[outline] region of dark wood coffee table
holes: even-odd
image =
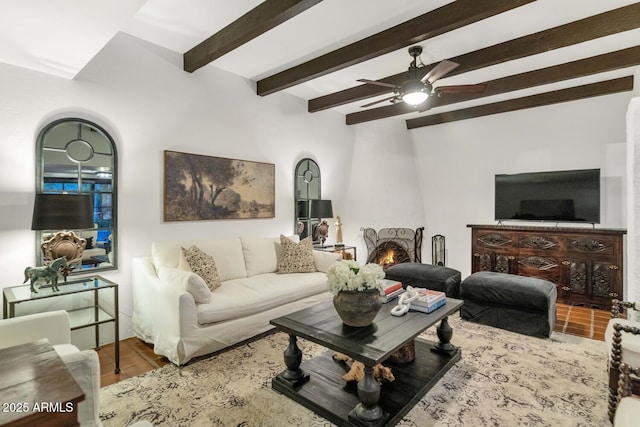
[[[272,380],[272,388],[340,426],[394,426],[460,358],[460,350],[451,344],[452,330],[446,318],[462,306],[463,301],[448,298],[446,305],[429,314],[411,311],[401,317],[391,316],[390,311],[396,304],[385,303],[370,327],[356,328],[344,325],[335,310],[331,301],[324,302],[309,308],[270,321],[278,330],[289,333],[289,344],[284,353],[286,369]],[[415,339],[415,360],[405,364],[384,364],[391,368],[396,380],[380,387],[373,375],[373,368],[376,364],[384,362],[390,355]],[[334,361],[331,356],[335,351],[343,353],[365,364],[365,377],[357,385],[345,383],[341,376],[345,373],[344,366]],[[302,354],[297,344],[297,336],[331,349],[310,360],[302,362]],[[437,331],[439,342],[433,342],[415,337],[440,321]]]

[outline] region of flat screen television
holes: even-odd
[[[600,169],[587,169],[583,170],[556,171],[512,174],[499,174],[495,176],[495,219],[499,221],[506,220],[532,221],[572,222],[600,223]]]

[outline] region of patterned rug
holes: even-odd
[[[556,333],[549,339],[538,339],[464,321],[456,315],[449,319],[454,331],[452,343],[462,348],[462,358],[421,400],[398,425],[416,427],[435,426],[610,426],[607,416],[607,387],[606,354],[603,342]],[[284,369],[282,354],[287,345],[287,335],[275,333],[215,356],[199,359],[181,368],[170,365],[101,389],[101,417],[105,426],[122,427],[144,418],[156,426],[240,426],[244,427],[317,426],[333,426],[329,422],[271,389],[271,379]],[[325,348],[299,338],[298,342],[306,359],[321,353]],[[437,342],[434,331],[428,330],[422,336]]]

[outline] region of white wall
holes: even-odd
[[[35,234],[30,228],[35,186],[35,140],[41,128],[53,119],[71,116],[88,118],[105,127],[116,140],[119,158],[118,200],[119,242],[119,270],[102,274],[120,284],[121,337],[131,336],[130,319],[132,308],[130,281],[130,259],[149,254],[151,241],[158,239],[217,237],[244,235],[276,236],[293,233],[293,174],[296,163],[303,157],[312,157],[319,163],[322,175],[322,197],[333,200],[334,214],[343,216],[345,244],[358,244],[359,227],[373,224],[376,218],[396,218],[398,206],[412,212],[410,222],[421,223],[420,202],[414,198],[404,201],[403,192],[391,196],[394,204],[383,203],[374,191],[393,182],[401,188],[408,181],[412,186],[416,177],[410,159],[412,147],[402,126],[392,121],[358,129],[344,125],[344,116],[334,112],[306,113],[306,101],[283,93],[262,97],[255,96],[254,83],[210,66],[191,74],[182,71],[181,56],[124,34],[118,34],[72,82],[0,63],[0,212],[0,240],[5,248],[0,254],[0,273],[3,287],[22,283],[24,268],[35,264]],[[276,167],[276,219],[234,220],[164,223],[162,219],[163,149],[273,163]],[[395,169],[391,182],[378,168],[391,164]],[[329,244],[335,240],[335,228],[331,226]]]
[[[372,121],[355,127],[354,158],[349,173],[350,180],[346,189],[348,200],[346,214],[342,217],[343,229],[348,230],[348,237],[345,233],[345,241],[356,242],[359,261],[366,262],[367,254],[362,234],[361,227],[378,229],[388,227],[406,227],[414,229],[424,226],[425,215],[418,186],[418,176],[414,166],[415,162],[415,153],[404,121]]]
[[[416,129],[411,131],[415,152],[427,227],[426,236],[442,234],[446,237],[447,265],[460,270],[463,278],[471,273],[471,231],[466,226],[470,224],[494,224],[494,175],[501,173],[531,172],[553,170],[601,168],[602,194],[601,228],[626,228],[626,160],[625,111],[631,95],[624,93],[455,122]]]
[[[640,191],[640,97],[635,97],[629,104],[627,115],[627,134],[628,142],[627,146],[628,186],[627,192],[628,196],[628,242],[627,247],[628,261],[628,290],[625,300],[630,301],[640,301],[640,263],[630,261],[632,260],[636,261],[640,247],[640,197],[637,196]]]

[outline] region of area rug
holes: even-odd
[[[604,343],[554,332],[552,339],[539,339],[465,321],[456,316],[449,317],[454,331],[452,343],[462,348],[462,358],[418,403],[400,422],[398,426],[608,426],[606,355]],[[156,426],[239,426],[245,427],[328,426],[334,425],[271,389],[271,379],[284,369],[282,354],[288,343],[287,334],[275,333],[220,354],[198,360],[180,368],[172,365],[102,388],[100,416],[105,427],[123,427],[143,418]],[[305,360],[321,353],[325,348],[299,338]],[[422,336],[436,342],[435,331],[428,330]]]

